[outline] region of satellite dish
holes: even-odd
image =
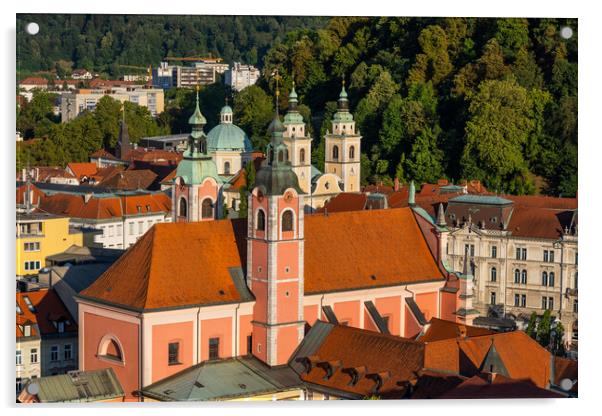
[[[573,381],[567,378],[565,378],[560,381],[560,387],[563,391],[567,391],[567,392],[571,390],[573,386]]]
[[[27,392],[31,395],[37,395],[39,392],[39,384],[36,382],[30,382],[27,386],[26,388]]]

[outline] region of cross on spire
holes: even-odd
[[[279,80],[282,78],[280,77],[278,68],[276,68],[272,74],[275,80],[276,84],[275,97],[276,101],[275,106],[276,104],[276,113],[278,116],[279,112],[279,107],[278,103],[279,97]]]

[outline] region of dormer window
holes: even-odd
[[[17,302],[16,305],[16,313],[22,315],[23,313],[22,309],[21,308]]]
[[[31,336],[31,325],[28,324],[23,326],[23,333],[25,337],[27,337]]]
[[[142,209],[140,205],[137,205],[137,212],[140,213],[141,213]]]
[[[27,306],[31,313],[36,313],[37,311],[35,307],[28,296],[23,296],[23,299]]]
[[[151,211],[151,207],[150,204],[147,204],[146,206],[147,212],[150,212]]]

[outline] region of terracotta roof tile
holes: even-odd
[[[463,332],[467,337],[490,335],[495,334],[495,332],[487,329],[467,325],[463,325],[458,323],[436,318],[432,318],[429,322],[427,329],[423,335],[419,336],[418,340],[422,342],[430,342],[443,340],[460,338]]]
[[[117,160],[117,158],[112,154],[103,148],[100,149],[90,154],[90,158],[101,158],[113,160]]]
[[[86,197],[82,195],[64,194],[56,194],[45,197],[41,202],[40,207],[43,211],[58,215],[65,215],[74,218],[97,219],[107,219],[129,215],[155,213],[167,213],[171,211],[171,199],[166,195],[161,193],[153,194],[125,196],[105,197],[99,197],[91,196],[86,203]]]
[[[367,194],[361,193],[341,193],[330,200],[321,208],[315,211],[316,213],[331,212],[336,212],[357,211],[365,209],[367,198]]]
[[[390,398],[399,398],[405,394],[406,382],[416,378],[423,365],[424,344],[403,338],[345,326],[334,326],[324,341],[314,353],[316,362],[312,364],[311,371],[303,373],[300,377],[306,382],[355,394],[361,396],[369,396],[373,393]],[[326,370],[319,365],[324,362],[330,362],[340,364],[329,379],[325,379]],[[383,375],[383,385],[377,392],[373,391],[376,382],[369,375],[379,373]],[[352,368],[359,369],[360,375],[356,384],[352,385],[352,376],[348,370]]]
[[[18,84],[23,85],[35,85],[44,86],[48,85],[48,80],[44,78],[38,77],[28,77],[24,79]]]
[[[527,380],[520,380],[508,378],[499,374],[492,376],[488,374],[480,374],[474,376],[463,382],[456,387],[449,390],[436,397],[440,399],[492,399],[515,398],[562,398],[564,396],[544,388],[539,387]]]
[[[41,289],[37,291],[25,292],[16,292],[16,302],[22,313],[16,313],[16,333],[17,339],[24,336],[19,324],[31,323],[37,325],[41,334],[39,334],[35,331],[35,327],[32,328],[32,336],[46,335],[58,333],[58,329],[54,325],[52,321],[61,319],[70,322],[65,327],[65,332],[72,332],[77,331],[77,327],[67,309],[53,290]],[[28,298],[35,309],[35,312],[31,312],[24,298]]]
[[[215,275],[216,284],[225,287],[230,278],[227,269],[246,266],[246,220],[221,220],[212,222],[155,224],[153,233],[148,233],[130,249],[84,294],[105,301],[116,302],[136,308],[177,307],[218,302],[225,299],[203,283],[206,276]],[[444,279],[409,209],[349,212],[329,215],[309,215],[305,217],[305,290],[307,294],[386,286]],[[156,284],[163,289],[146,293],[133,290],[127,285],[143,287]],[[113,287],[110,293],[104,291],[107,286]],[[132,196],[127,199],[135,203]]]
[[[517,206],[514,209],[507,228],[515,236],[538,238],[555,239],[561,236],[565,227],[570,227],[573,215],[573,211],[569,210],[562,210]]]
[[[470,337],[462,339],[448,339],[426,343],[425,356],[425,368],[462,374],[475,374],[481,365],[493,343],[511,378],[516,379],[528,379],[540,387],[545,388],[549,381],[550,371],[550,353],[522,331],[515,331],[489,335]]]
[[[559,387],[561,380],[567,378],[575,382],[578,378],[578,361],[566,358],[558,357],[554,356],[554,384]],[[570,391],[577,392],[577,385],[576,383]]]
[[[98,169],[96,164],[91,162],[84,162],[78,163],[72,162],[67,165],[67,169],[68,169],[74,174],[77,179],[81,181],[83,177],[92,177],[97,173]]]
[[[115,172],[111,175],[103,179],[98,185],[99,186],[114,189],[132,190],[143,189],[148,189],[153,183],[157,177],[157,175],[151,171],[146,169],[141,170],[128,170]]]

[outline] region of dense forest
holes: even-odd
[[[323,135],[329,127],[342,82],[345,78],[353,112],[362,136],[362,182],[391,181],[395,176],[405,181],[431,182],[443,177],[455,180],[464,178],[481,179],[490,190],[520,194],[538,192],[569,196],[577,192],[577,23],[576,19],[386,18],[343,17],[331,18],[273,18],[197,17],[197,22],[172,16],[110,17],[126,25],[135,21],[140,28],[129,29],[127,46],[123,39],[123,27],[114,28],[101,18],[69,17],[62,30],[69,34],[55,46],[51,40],[39,41],[37,55],[30,39],[18,39],[21,68],[52,70],[61,59],[76,62],[75,66],[111,71],[112,62],[142,66],[157,62],[166,54],[212,54],[259,64],[264,75],[257,84],[234,95],[222,85],[211,85],[201,90],[201,105],[210,125],[217,123],[217,114],[225,99],[233,95],[234,119],[251,137],[255,146],[261,149],[267,141],[266,128],[274,111],[274,68],[282,75],[280,108],[286,107],[286,98],[294,77],[303,115],[311,124],[314,164],[323,168]],[[185,131],[186,114],[192,110],[192,91],[169,90],[166,111],[155,121],[139,112],[141,131]],[[87,146],[113,146],[116,123]],[[43,111],[28,111],[27,106],[20,112],[28,118],[50,119]],[[35,137],[57,135],[53,122],[45,122],[43,132]],[[119,46],[102,50],[103,39],[110,35]],[[269,39],[255,44],[271,23],[274,27]],[[87,63],[80,59],[83,44],[92,49]],[[574,31],[567,40],[559,33],[565,25]],[[181,29],[188,24],[195,34],[193,38]],[[226,19],[220,23],[211,23],[213,19]],[[249,37],[240,40],[242,30]]]

